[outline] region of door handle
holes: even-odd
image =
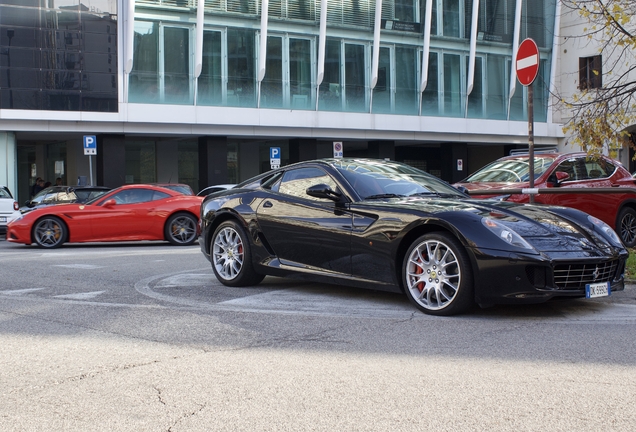
[[[273,205],[270,201],[266,201],[263,205],[265,208],[269,208],[273,207]]]

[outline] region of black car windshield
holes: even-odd
[[[423,171],[405,164],[397,162],[380,160],[365,160],[345,159],[336,161],[332,164],[345,178],[362,199],[368,199],[434,195],[446,197],[468,197],[447,183]]]
[[[498,160],[488,165],[479,170],[467,178],[464,182],[524,182],[529,181],[529,158],[514,158],[516,159]],[[536,179],[542,175],[554,162],[554,158],[543,158],[539,157],[534,159],[534,178]]]

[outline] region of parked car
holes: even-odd
[[[227,286],[255,286],[267,275],[283,276],[404,293],[417,308],[428,314],[449,315],[466,311],[475,303],[484,306],[499,303],[538,303],[557,297],[582,297],[609,294],[624,287],[623,274],[628,253],[612,228],[597,218],[571,208],[523,205],[502,201],[473,199],[432,175],[401,163],[381,160],[344,158],[302,162],[273,170],[204,200],[201,207],[201,227],[200,246],[218,281]]]
[[[153,185],[160,186],[165,188],[170,189],[185,195],[194,195],[194,192],[190,185],[185,184],[175,183],[153,183]]]
[[[211,194],[229,189],[233,188],[237,184],[222,184],[218,185],[208,186],[197,193],[198,196],[207,196]]]
[[[51,186],[39,192],[31,199],[26,201],[24,206],[20,208],[21,213],[26,213],[35,209],[52,205],[70,203],[82,203],[97,197],[111,190],[112,188],[101,186]]]
[[[20,213],[18,204],[15,200],[8,187],[0,185],[0,234],[6,233],[7,228],[7,224],[13,220],[19,217],[21,213]]]
[[[552,153],[534,155],[534,188],[559,188],[563,193],[540,194],[533,195],[536,203],[567,206],[581,210],[598,218],[614,228],[627,247],[636,247],[636,179],[619,162],[605,156],[589,157],[586,152],[564,154]],[[502,190],[514,188],[527,188],[529,184],[529,156],[525,154],[501,158],[484,167],[455,185],[471,191],[482,190]],[[529,203],[529,194],[506,194],[495,197],[503,200],[522,203]],[[609,193],[605,191],[594,192],[595,188],[610,188],[625,189],[625,192]],[[589,188],[589,193],[568,193],[568,188]]]
[[[36,209],[9,223],[6,238],[11,242],[27,244],[36,243],[39,247],[50,248],[58,247],[65,243],[130,241],[143,240],[165,240],[175,245],[191,245],[196,241],[198,234],[198,223],[200,207],[203,198],[192,195],[184,195],[176,191],[153,185],[136,184],[123,186],[108,192],[85,203],[63,204]]]

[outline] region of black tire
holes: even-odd
[[[244,230],[237,222],[229,220],[222,223],[217,227],[213,235],[210,246],[210,259],[214,273],[219,281],[226,286],[239,287],[256,285],[262,281],[265,276],[255,272],[253,264],[251,260],[251,247],[249,239]]]
[[[402,265],[403,284],[406,295],[415,306],[426,314],[445,316],[458,314],[468,311],[474,304],[474,282],[469,259],[465,250],[455,238],[448,234],[439,232],[426,234],[420,237],[409,247]]]
[[[164,230],[164,234],[167,241],[169,241],[172,245],[183,246],[193,245],[197,238],[197,219],[192,215],[188,213],[176,213],[167,220]]]
[[[52,249],[60,247],[68,239],[68,230],[66,226],[59,218],[52,216],[45,216],[36,222],[33,228],[33,239],[39,247]]]
[[[636,211],[629,207],[624,207],[619,213],[617,220],[617,233],[626,247],[631,248],[636,247]]]

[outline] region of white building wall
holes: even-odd
[[[572,100],[573,96],[579,92],[579,58],[590,57],[601,54],[603,65],[603,85],[607,82],[610,75],[615,77],[625,72],[631,63],[625,61],[617,63],[617,57],[610,54],[618,54],[622,50],[605,50],[601,52],[603,41],[598,38],[591,38],[587,36],[591,31],[592,25],[576,11],[564,7],[562,10],[560,43],[558,48],[559,52],[558,71],[556,81],[559,94],[566,100]],[[572,111],[562,106],[557,113],[562,124],[566,124],[572,117]],[[629,153],[625,147],[620,153],[619,160],[625,165],[629,165]],[[579,150],[567,144],[568,139],[566,135],[561,148],[565,151]],[[632,80],[636,80],[636,74],[634,74]],[[632,130],[636,125],[631,125]]]

